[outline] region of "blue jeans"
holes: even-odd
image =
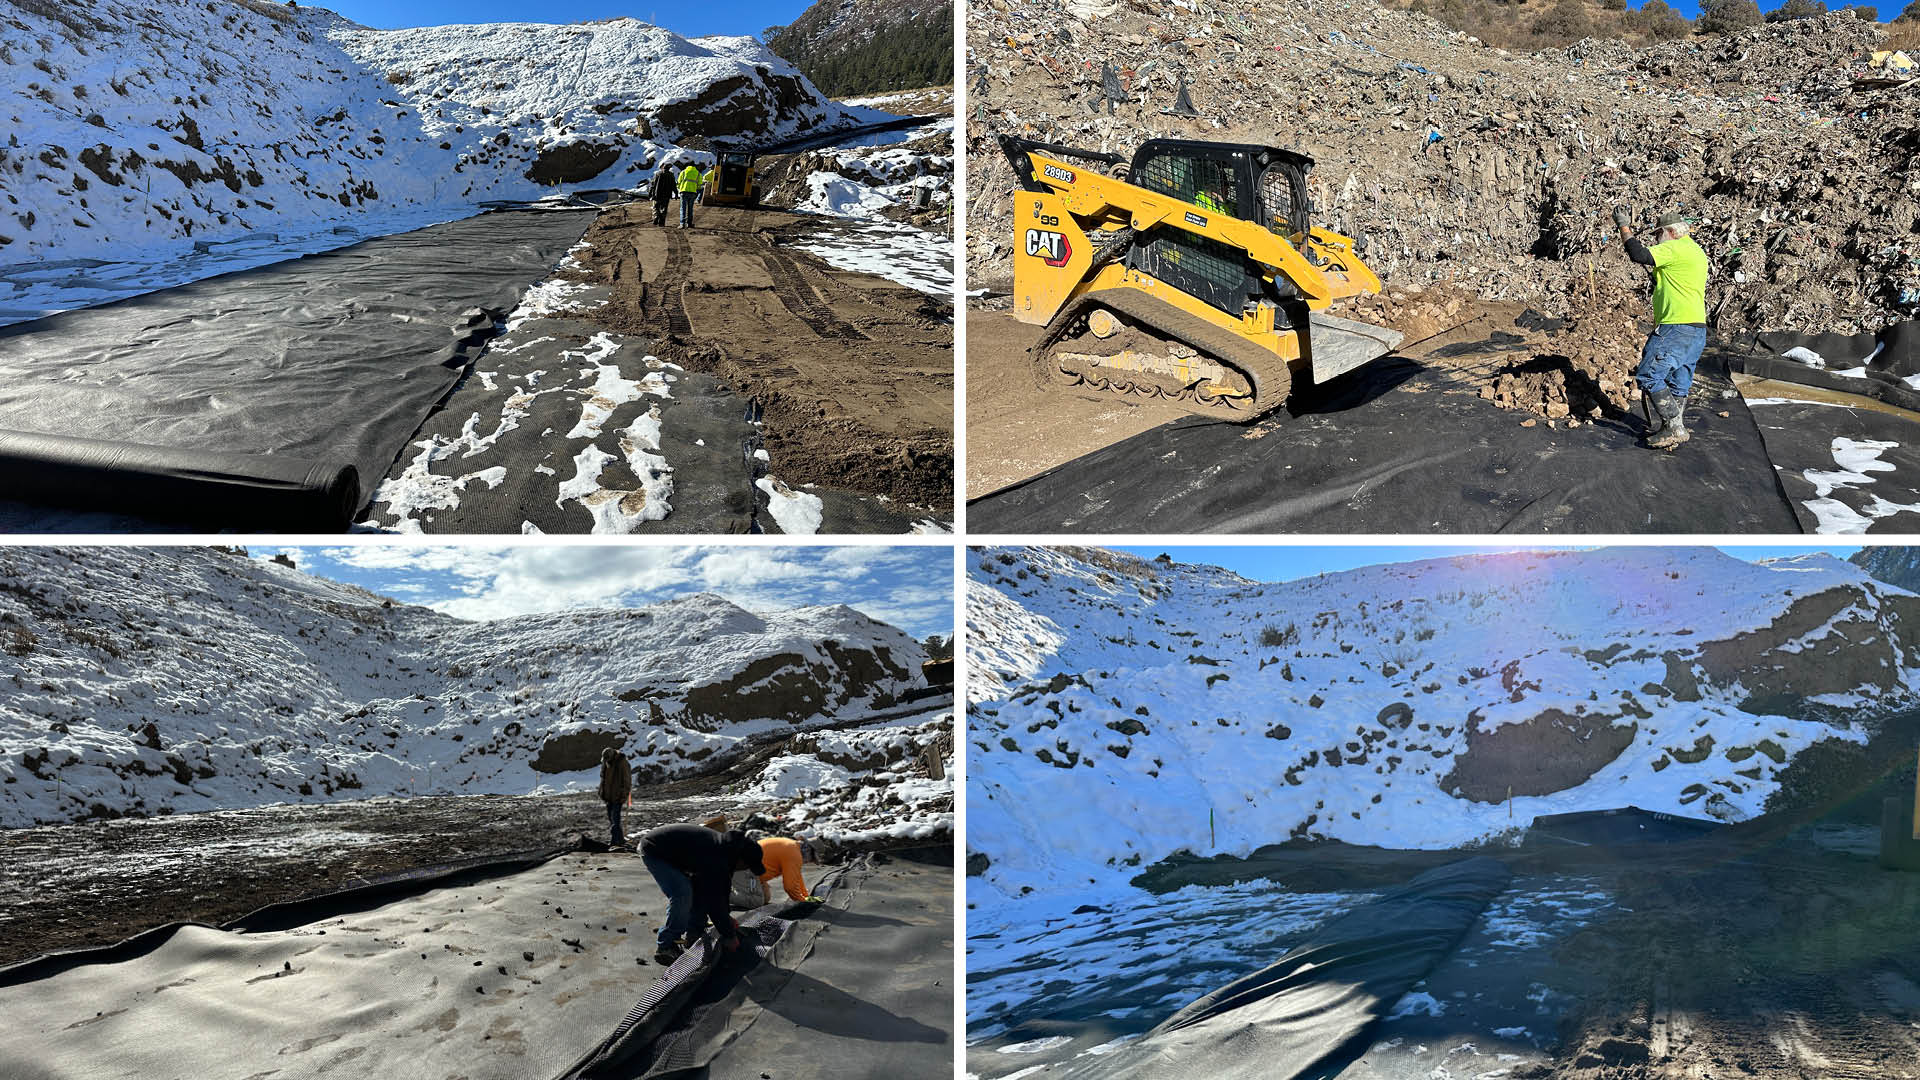
[[[622,816],[623,806],[609,802],[606,806],[611,832],[611,842],[613,846],[622,846],[626,843],[622,827]]]
[[[643,862],[668,900],[668,911],[665,925],[658,931],[656,939],[658,945],[665,945],[675,941],[685,933],[690,923],[692,900],[692,882],[687,875],[663,859],[655,856],[643,855]]]
[[[1643,348],[1641,361],[1636,371],[1636,380],[1645,393],[1667,392],[1683,399],[1690,390],[1695,370],[1707,340],[1707,328],[1680,324],[1664,324],[1656,327]]]
[[[691,193],[682,192],[679,198],[680,204],[680,224],[684,227],[691,227],[693,223],[693,210],[695,195]]]

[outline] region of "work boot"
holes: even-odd
[[[1665,420],[1660,414],[1655,404],[1655,393],[1642,391],[1643,417],[1646,427],[1643,437],[1650,439],[1661,432],[1665,426]]]
[[[1653,395],[1654,409],[1661,421],[1661,426],[1645,440],[1650,448],[1673,451],[1690,439],[1690,435],[1685,426],[1683,414],[1686,402],[1686,398],[1670,393],[1660,392]]]
[[[671,965],[684,953],[677,943],[668,944],[658,945],[653,959],[655,963],[665,966]]]

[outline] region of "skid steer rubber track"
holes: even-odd
[[[1078,385],[1099,396],[1130,395],[1167,399],[1197,414],[1221,419],[1251,420],[1285,403],[1293,375],[1287,362],[1260,345],[1130,287],[1095,290],[1064,307],[1047,325],[1029,352],[1042,385]],[[1196,384],[1171,393],[1147,381],[1133,382],[1118,370],[1106,376],[1080,377],[1063,370],[1052,358],[1053,348],[1072,326],[1096,308],[1104,308],[1176,342],[1181,342],[1244,377],[1252,392],[1242,397],[1209,395]]]

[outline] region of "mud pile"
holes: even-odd
[[[968,10],[970,273],[989,288],[1008,283],[1013,174],[992,138],[1003,133],[1126,155],[1153,136],[1278,144],[1311,153],[1319,164],[1310,181],[1319,225],[1368,239],[1367,261],[1391,285],[1454,286],[1487,301],[1521,301],[1563,317],[1608,288],[1634,298],[1630,314],[1644,316],[1645,272],[1627,261],[1608,217],[1618,203],[1648,223],[1659,210],[1680,209],[1695,220],[1694,234],[1716,262],[1709,311],[1722,335],[1760,329],[1856,331],[1909,317],[1920,305],[1920,246],[1911,242],[1920,204],[1907,190],[1914,152],[1920,145],[1920,99],[1870,76],[1869,59],[1885,32],[1848,14],[1769,25],[1732,35],[1634,49],[1622,43],[1584,41],[1566,49],[1523,55],[1492,48],[1419,14],[1377,9],[1368,4],[1193,0],[1173,7],[1094,0],[989,0]],[[1183,83],[1197,116],[1172,112]]]
[[[1596,283],[1594,293],[1575,296],[1566,317],[1549,316],[1525,305],[1482,303],[1462,287],[1390,286],[1379,296],[1355,298],[1346,310],[1353,317],[1401,331],[1407,339],[1401,353],[1446,372],[1478,390],[1479,397],[1503,408],[1522,411],[1572,427],[1613,414],[1638,410],[1641,394],[1633,379],[1644,335],[1636,324],[1636,296],[1614,283]]]

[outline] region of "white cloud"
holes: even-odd
[[[951,553],[943,548],[860,546],[590,546],[556,545],[495,547],[381,544],[308,549],[306,553],[355,572],[346,575],[376,592],[400,595],[456,617],[481,620],[584,607],[641,606],[699,592],[714,592],[745,608],[764,611],[798,606],[844,604],[916,634],[950,631],[952,624]],[[302,559],[302,566],[327,576],[328,568]]]

